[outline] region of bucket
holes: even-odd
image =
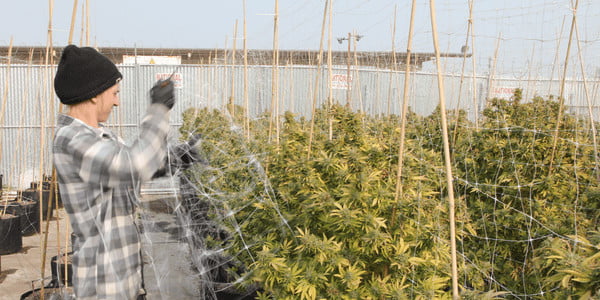
[[[22,249],[22,237],[20,221],[20,217],[10,214],[5,214],[2,216],[0,216],[0,255],[3,255],[15,253]]]
[[[65,287],[57,288],[51,287],[45,287],[43,295],[45,300],[68,300],[75,299],[74,293],[71,287]],[[41,287],[27,292],[21,295],[21,300],[33,300],[42,299]]]
[[[50,194],[50,190],[42,190],[42,202],[43,220],[46,220],[48,215],[48,211],[50,208],[50,215],[51,217],[54,209],[54,205],[50,206],[49,204]],[[40,203],[39,190],[31,188],[20,192],[23,201],[28,200],[33,201]],[[32,182],[32,186],[34,185]],[[39,211],[39,206],[38,209]]]
[[[23,236],[25,236],[37,233],[40,231],[39,218],[39,207],[37,202],[31,201],[14,201],[6,208],[6,212],[10,214],[16,215],[20,217],[21,231]]]
[[[56,283],[61,283],[55,286],[63,286],[65,285],[72,286],[72,274],[73,274],[71,261],[72,257],[72,251],[66,254],[68,255],[55,256],[51,258],[52,281]],[[67,268],[66,279],[66,283],[65,280],[65,263]]]

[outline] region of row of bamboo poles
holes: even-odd
[[[435,0],[429,0],[433,46],[435,51],[440,111],[442,126],[445,171],[448,188],[448,199],[451,240],[452,274],[453,299],[460,299],[460,292],[458,288],[458,265],[456,245],[455,202],[453,185],[452,162],[450,152],[444,83],[437,32]],[[332,44],[333,0],[326,0],[324,5],[316,73],[312,86],[311,115],[314,116],[318,100],[318,88],[322,80],[327,80],[328,93],[327,104],[330,108],[333,104],[333,98],[331,82],[333,72],[332,57]],[[416,6],[416,0],[412,0],[406,54],[402,99],[392,99],[390,91],[388,98],[388,109],[392,101],[398,101],[401,106],[401,121],[399,125],[401,137],[398,151],[399,161],[397,170],[395,199],[402,197],[402,177],[405,148],[406,113],[410,99],[411,58]],[[280,107],[279,71],[281,66],[279,59],[279,1],[275,0],[274,13],[271,100],[271,111],[269,133],[272,141],[279,144],[281,105]],[[564,87],[573,35],[577,41],[582,74],[584,65],[576,15],[579,0],[577,0],[573,3],[571,28],[565,62],[561,80],[560,99],[561,110],[557,121],[553,149],[556,148],[559,127],[561,123],[564,103]],[[242,0],[243,10],[243,89],[244,122],[243,127],[246,138],[250,139],[250,125],[248,85],[248,56],[247,39],[246,0]],[[53,0],[49,0],[49,17],[45,63],[47,67],[44,82],[46,88],[46,99],[54,99],[51,81],[51,66],[56,65],[53,56],[49,54],[53,48],[52,39]],[[469,17],[465,45],[471,45],[473,84],[475,86],[475,39],[473,19],[473,0],[469,0]],[[89,0],[81,6],[81,31],[80,44],[90,45]],[[234,66],[238,64],[236,60],[236,41],[238,26],[237,20],[234,27],[231,61],[232,67],[230,93],[227,105],[236,103],[234,88]],[[7,105],[12,43],[11,39],[8,56],[7,71],[0,115],[0,124],[4,124]],[[40,278],[45,278],[46,251],[48,242],[49,220],[47,218],[41,241],[42,253],[40,271]],[[68,44],[72,44],[77,15],[78,1],[74,0]],[[44,173],[44,154],[48,143],[41,134],[39,175]],[[56,171],[52,170],[52,177],[50,206],[57,204]],[[50,105],[50,116],[41,115],[41,132],[45,132],[46,116],[54,123],[54,105]],[[584,85],[590,120],[592,120],[592,103],[585,77]],[[309,145],[307,155],[310,159],[314,132],[314,118],[311,118]],[[395,59],[396,11],[395,9],[392,36],[392,55]],[[62,249],[68,250],[68,227],[65,233],[65,246],[61,245],[60,237],[57,241],[58,256]],[[462,88],[467,57],[464,51],[462,70],[459,88]],[[348,78],[350,74],[351,57],[350,52],[351,34],[348,36]],[[501,39],[500,35],[497,40],[493,66],[495,67]],[[598,159],[595,136],[597,131],[591,121],[596,157]],[[329,120],[329,138],[333,136],[333,120]],[[327,79],[321,78],[323,67],[327,67]],[[395,60],[390,66],[390,72],[397,72]],[[473,85],[473,102],[477,101],[476,89]],[[350,102],[350,86],[348,86],[346,102]],[[327,62],[323,62],[324,50],[328,51]],[[42,112],[45,111],[46,101],[41,100]],[[42,205],[40,205],[40,224],[42,224]],[[42,184],[38,185],[41,200]],[[493,81],[493,68],[489,80]],[[2,138],[0,138],[0,149],[2,149]],[[228,61],[226,51],[224,60]],[[235,114],[235,108],[229,111]],[[0,150],[0,162],[3,154]],[[356,65],[356,54],[353,63]],[[56,225],[59,231],[59,220]],[[58,112],[62,112],[61,105]],[[390,222],[395,222],[394,217]]]
[[[40,114],[40,127],[39,170],[40,180],[37,188],[39,203],[39,222],[41,231],[40,248],[42,249],[41,254],[40,274],[41,288],[40,297],[44,300],[44,280],[45,276],[49,229],[53,207],[58,207],[58,191],[56,177],[56,170],[52,168],[50,180],[50,189],[48,203],[47,215],[44,216],[43,177],[45,173],[44,162],[48,159],[44,155],[49,142],[45,140],[46,118],[50,116],[50,123],[55,124],[55,105],[48,99],[54,99],[54,94],[52,81],[53,67],[56,63],[52,54],[53,48],[53,29],[52,24],[54,9],[54,0],[49,0],[49,13],[47,33],[47,41],[44,62],[45,66],[43,80],[44,92],[39,96]],[[7,106],[13,43],[13,39],[11,36],[7,58],[6,74],[2,99],[2,107],[0,113],[0,124],[4,124]],[[88,46],[90,41],[89,0],[85,0],[81,7],[82,11],[82,20],[80,44]],[[66,256],[69,247],[68,243],[69,237],[68,220],[65,221],[65,244],[61,246],[60,220],[56,218],[57,246],[57,257],[61,257],[61,252]],[[78,7],[78,0],[74,0],[68,43],[72,45],[74,32],[76,15]],[[1,216],[5,214],[9,198],[5,196],[3,191],[2,195]],[[2,160],[2,145],[4,134],[4,128],[0,134],[0,163]],[[30,51],[28,63],[28,72],[32,65],[34,51]],[[51,103],[49,107],[49,116],[45,115],[47,103]],[[65,262],[63,275],[67,276],[67,266]],[[19,152],[21,145],[17,144],[15,151]],[[24,104],[21,112],[22,116],[26,107]],[[59,104],[59,114],[64,109]],[[17,186],[22,186],[21,177]],[[28,93],[27,89],[24,93],[26,99]],[[21,167],[24,162],[20,161]],[[64,282],[68,283],[65,277]]]

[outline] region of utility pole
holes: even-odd
[[[350,73],[351,61],[351,41],[354,40],[354,44],[356,49],[356,42],[357,42],[364,36],[356,34],[350,33],[349,33],[348,32],[347,37],[337,38],[338,43],[341,44],[344,40],[348,41],[347,54],[347,71],[346,84],[347,82],[346,91],[346,106],[350,108],[351,96],[351,77]]]

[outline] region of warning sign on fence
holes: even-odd
[[[183,86],[183,77],[181,73],[156,73],[155,76],[155,81],[161,80],[165,80],[167,79],[172,75],[171,79],[174,83],[174,87],[177,88],[182,88]]]
[[[339,89],[346,90],[352,87],[352,75],[348,76],[347,74],[333,74],[332,76],[331,83],[332,89]]]
[[[499,86],[501,87],[493,87],[490,94],[491,98],[495,98],[510,99],[514,94],[516,88],[514,87],[505,87]]]

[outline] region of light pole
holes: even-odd
[[[346,84],[347,82],[346,90],[347,88],[346,97],[346,106],[350,107],[350,102],[351,98],[350,96],[351,82],[350,77],[351,55],[351,44],[350,42],[353,38],[355,44],[364,36],[362,35],[348,33],[347,37],[345,37],[337,38],[338,43],[341,44],[345,40],[349,41],[348,42],[347,55],[347,71]]]

